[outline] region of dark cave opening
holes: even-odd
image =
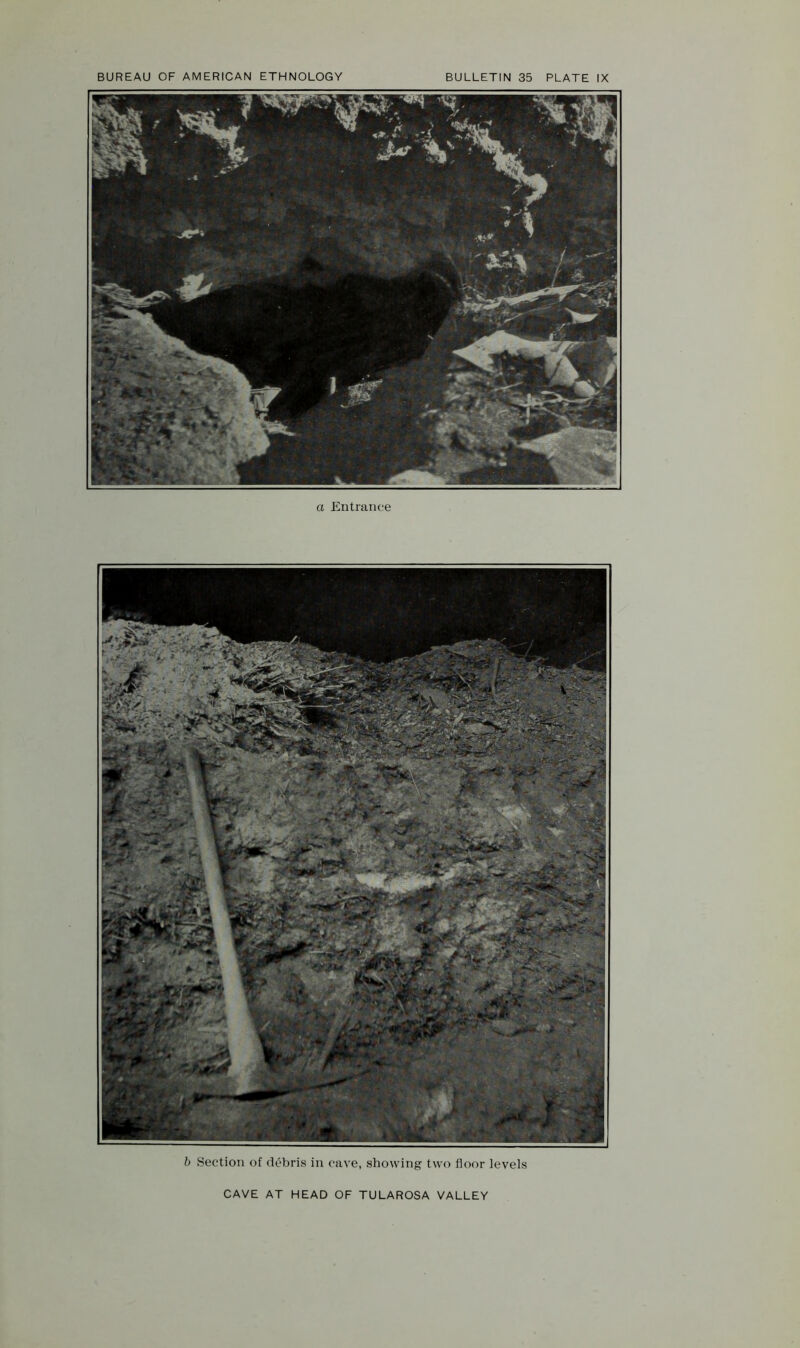
[[[462,290],[453,261],[443,255],[433,255],[421,266],[401,276],[389,278],[352,273],[338,275],[307,256],[298,267],[295,277],[268,279],[225,287],[185,302],[168,299],[151,310],[154,321],[166,332],[202,354],[222,358],[237,367],[255,389],[276,385],[280,391],[269,406],[271,418],[299,417],[333,392],[379,376],[386,370],[422,358]]]
[[[605,669],[608,573],[605,567],[484,568],[232,567],[104,567],[101,572],[103,616],[126,616],[168,626],[209,625],[238,642],[302,640],[317,647],[380,662],[421,653],[431,647],[472,639],[497,639],[517,654],[562,666],[578,662],[586,669]]]

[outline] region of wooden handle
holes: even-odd
[[[200,756],[193,747],[184,749],[184,760],[223,984],[230,1060],[230,1073],[236,1080],[236,1094],[244,1096],[269,1086],[271,1076],[265,1063],[262,1044],[249,1008],[235,946],[205,787]]]

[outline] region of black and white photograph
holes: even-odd
[[[249,1142],[381,1144],[605,1145],[607,1134],[608,567],[100,567],[100,1139],[105,1142]]]
[[[620,486],[618,305],[620,95],[616,92],[247,92],[94,92],[89,95],[89,486],[211,487],[615,488]]]

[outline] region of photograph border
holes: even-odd
[[[623,169],[622,88],[605,89],[561,90],[578,96],[601,92],[615,95],[617,102],[617,152],[616,175],[617,236],[616,259],[617,295],[617,341],[616,406],[617,466],[616,481],[613,485],[544,483],[540,484],[445,484],[440,486],[372,484],[348,484],[347,492],[472,491],[543,491],[604,493],[621,491],[623,486],[623,361],[622,188]],[[95,95],[121,96],[135,92],[110,86],[87,88],[87,149],[86,222],[87,266],[86,291],[86,489],[90,491],[314,491],[318,492],[341,491],[335,484],[269,483],[93,483],[92,478],[92,383],[91,360],[92,324],[92,100]],[[135,97],[157,97],[191,95],[290,93],[302,97],[314,97],[316,91],[277,86],[202,88],[191,86],[184,89],[136,90]],[[342,95],[418,93],[435,96],[454,94],[452,89],[414,87],[385,87],[338,88],[329,92]],[[554,93],[552,89],[464,89],[459,85],[460,96],[488,94],[509,98]]]
[[[119,563],[99,563],[96,568],[97,606],[96,847],[96,1121],[98,1146],[175,1147],[246,1147],[391,1150],[404,1149],[477,1150],[575,1150],[600,1151],[609,1149],[611,1085],[610,1068],[611,1042],[611,906],[612,774],[611,770],[612,668],[612,563],[476,563],[472,564],[444,563],[383,564],[379,563],[269,563],[257,564],[149,563],[141,564]],[[209,1141],[103,1138],[102,1103],[102,936],[103,895],[102,876],[102,644],[103,574],[115,570],[207,570],[264,571],[295,570],[301,567],[305,570],[398,570],[487,571],[491,570],[572,571],[605,571],[606,596],[605,800],[604,935],[605,976],[604,983],[604,1136],[599,1142],[489,1142],[467,1143],[437,1142],[372,1142],[271,1140],[245,1141]]]

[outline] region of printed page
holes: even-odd
[[[798,164],[787,53],[798,34],[789,7],[574,8],[568,12],[250,6],[245,3],[122,6],[18,5],[4,20],[7,227],[3,393],[3,1340],[10,1345],[362,1344],[779,1345],[795,1342],[793,1143],[796,1031],[788,1008],[799,938],[788,885],[796,801],[793,366],[797,269],[790,211]]]

